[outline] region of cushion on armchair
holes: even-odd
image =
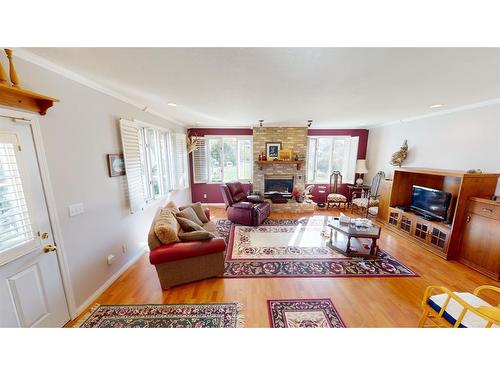
[[[240,202],[233,204],[232,208],[248,209],[252,209],[254,206],[254,204],[250,202]]]
[[[261,196],[257,195],[250,195],[246,197],[246,201],[253,203],[260,203],[264,202],[264,200]]]
[[[352,204],[353,204],[359,207],[366,208],[368,207],[368,200],[369,202],[370,207],[374,206],[378,206],[379,202],[379,200],[377,199],[370,199],[370,200],[367,198],[356,198],[352,200]]]

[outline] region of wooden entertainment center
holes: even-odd
[[[460,259],[460,252],[462,237],[467,220],[468,205],[470,200],[476,198],[488,199],[494,195],[496,187],[500,174],[470,173],[457,171],[413,168],[401,168],[395,170],[392,182],[384,180],[381,186],[381,196],[378,217],[388,229],[392,230],[419,244],[424,248],[445,259]],[[398,208],[410,206],[413,185],[436,189],[451,193],[452,198],[448,214],[448,222],[429,221],[411,212]]]

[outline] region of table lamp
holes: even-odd
[[[366,160],[358,160],[357,159],[355,172],[359,175],[358,179],[356,179],[356,185],[360,185],[359,186],[363,185],[363,175],[367,173],[368,173],[368,171],[366,167]]]

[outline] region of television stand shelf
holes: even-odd
[[[449,225],[444,224],[443,222],[427,220],[422,216],[410,211],[404,211],[395,207],[389,207],[389,217],[387,223],[390,228],[399,232],[403,235],[411,238],[414,242],[418,242],[423,247],[441,257],[446,259],[446,255],[450,236],[451,229]]]
[[[408,239],[419,244],[424,248],[446,259],[454,259],[458,257],[461,239],[465,223],[468,199],[473,197],[488,198],[494,195],[499,176],[499,174],[475,173],[471,174],[465,172],[433,169],[405,168],[395,169],[392,185],[384,187],[380,202],[378,219],[384,223],[385,227],[404,236]],[[412,191],[414,185],[426,187],[451,193],[451,202],[448,212],[449,223],[445,223],[427,220],[410,211],[404,211],[397,207],[410,207]]]

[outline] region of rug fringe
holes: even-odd
[[[85,322],[100,306],[101,305],[97,303],[95,304],[94,304],[90,310],[81,317],[78,320],[72,327],[73,328],[80,328]]]
[[[236,320],[236,328],[244,328],[245,326],[245,315],[243,314],[244,306],[241,302],[236,302],[237,315]]]

